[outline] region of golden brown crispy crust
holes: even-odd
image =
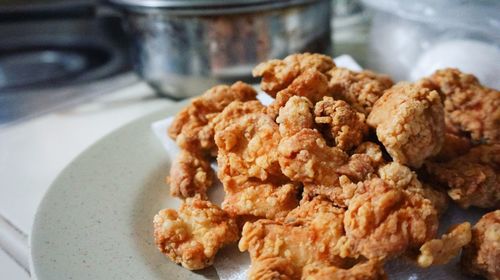
[[[325,96],[329,95],[328,88],[328,81],[326,76],[319,71],[311,70],[307,70],[301,74],[286,88],[278,92],[274,101],[269,106],[267,109],[267,113],[274,118],[278,115],[280,107],[283,107],[292,96],[300,96],[305,97],[310,100],[313,104],[321,100]]]
[[[447,194],[426,184],[422,184],[418,179],[416,173],[412,171],[407,167],[395,162],[391,162],[381,167],[378,171],[379,177],[385,181],[393,184],[398,188],[407,190],[416,193],[431,201],[438,213],[440,215],[444,213],[448,207],[448,198]]]
[[[375,104],[367,120],[368,124],[376,129],[378,139],[382,142],[394,161],[414,167],[419,168],[426,158],[436,155],[441,149],[444,137],[444,116],[443,107],[438,93],[415,84],[400,83],[387,90],[384,94]]]
[[[333,140],[335,146],[343,150],[348,151],[357,146],[362,142],[364,137],[368,132],[368,127],[365,122],[365,115],[354,110],[345,101],[339,100],[335,100],[331,97],[325,97],[315,105],[314,111],[315,115],[315,122],[319,124],[323,124],[327,126],[327,137]]]
[[[232,124],[234,120],[236,120],[245,115],[256,113],[264,113],[266,108],[260,101],[256,100],[250,101],[234,101],[224,108],[222,112],[218,114],[214,117],[209,120],[209,126],[213,129],[214,133],[222,130]]]
[[[484,208],[500,208],[500,144],[494,144],[492,145],[480,145],[473,148],[466,154],[444,163],[426,162],[426,168],[432,179],[447,186],[449,196],[464,209],[473,206]]]
[[[283,217],[292,209],[298,205],[297,193],[299,188],[294,184],[288,184],[289,180],[282,174],[278,161],[277,147],[281,138],[277,124],[267,115],[263,113],[254,113],[241,116],[232,120],[231,124],[216,133],[215,140],[219,150],[217,159],[219,168],[218,175],[223,184],[226,195],[223,204],[223,209],[233,216],[249,216],[273,219]]]
[[[226,128],[216,133],[215,139],[219,152],[217,158],[219,169],[218,174],[219,178],[224,184],[225,178],[237,176],[245,176],[250,179],[257,179],[263,182],[283,178],[278,161],[277,147],[281,138],[278,126],[270,117],[262,113],[256,113],[243,116],[235,120]]]
[[[278,117],[276,120],[279,125],[279,131],[282,137],[288,137],[292,136],[297,133],[301,130],[305,128],[314,128],[314,121],[313,117],[312,112],[313,105],[311,101],[305,97],[293,96],[286,102],[285,106],[280,108]]]
[[[425,268],[434,265],[439,265],[448,263],[448,262],[459,254],[461,249],[471,241],[471,225],[467,222],[461,224],[455,225],[448,229],[447,233],[442,235],[441,239],[432,239],[423,244],[420,248],[420,254],[417,259],[418,265]]]
[[[246,223],[243,228],[242,237],[239,243],[240,251],[248,250],[251,256],[252,264],[249,275],[250,279],[288,279],[300,279],[305,266],[313,263],[320,266],[331,265],[343,266],[344,260],[339,257],[342,248],[340,240],[344,233],[342,224],[343,210],[335,207],[328,202],[320,199],[316,199],[303,204],[288,215],[284,222],[280,222],[262,219],[252,223]]]
[[[193,197],[197,194],[206,200],[207,196],[207,189],[213,185],[214,172],[210,165],[210,162],[205,158],[182,149],[173,162],[170,171],[170,175],[167,180],[170,186],[170,195],[181,198]]]
[[[329,280],[333,279],[338,280],[380,280],[387,279],[387,276],[383,269],[383,262],[373,259],[358,263],[353,266],[349,268],[343,268],[334,266],[322,267],[318,267],[313,265],[305,267],[303,274],[302,279],[307,280]]]
[[[374,168],[376,168],[385,163],[385,159],[383,158],[383,154],[380,145],[376,143],[368,141],[362,143],[354,150],[353,154],[363,154],[367,155],[370,159]]]
[[[483,143],[490,144],[500,142],[500,91],[488,88],[481,85],[475,76],[460,72],[458,69],[449,68],[437,71],[423,82],[438,90],[443,95],[446,121],[447,124],[456,134],[467,133],[475,143]]]
[[[309,185],[332,187],[339,186],[339,179],[341,175],[346,175],[351,181],[358,182],[363,180],[370,174],[374,173],[376,164],[370,154],[356,153],[350,156],[341,150],[335,147],[329,147],[318,131],[313,129],[304,129],[290,137],[287,137],[282,139],[278,148],[279,156],[279,163],[284,174],[293,181],[300,182]]]
[[[303,129],[291,137],[283,138],[278,147],[279,158],[279,162],[282,172],[289,178],[294,181],[306,183],[321,184],[332,186],[337,185],[339,174],[333,171],[348,162],[348,155],[341,150],[335,147],[328,147],[322,136],[317,130],[311,129]]]
[[[290,184],[278,185],[270,183],[251,182],[247,181],[241,184],[236,183],[232,180],[227,180],[224,185],[226,194],[221,207],[229,214],[234,217],[238,216],[255,217],[271,219],[280,219],[285,217],[290,211],[298,206],[298,187],[294,184]]]
[[[237,241],[239,237],[239,231],[236,222],[232,219],[225,212],[215,205],[208,201],[203,200],[198,197],[185,199],[178,212],[171,209],[165,209],[160,211],[154,218],[154,234],[157,247],[167,256],[173,261],[180,264],[184,267],[191,270],[195,270],[204,268],[212,264],[216,253],[222,246]]]
[[[324,73],[336,66],[330,57],[324,55],[318,54],[302,53],[304,54],[294,54],[288,56],[282,60],[275,59],[264,62],[258,65],[253,69],[252,73],[254,77],[262,77],[261,85],[261,89],[274,97],[275,97],[278,92],[286,88],[302,73],[308,70],[315,70],[319,72]]]
[[[482,217],[472,230],[472,240],[470,244],[464,248],[463,254],[461,260],[461,267],[464,272],[470,275],[482,276],[483,277],[490,280],[500,280],[500,209],[487,214]]]
[[[390,258],[401,254],[410,248],[417,248],[436,234],[438,224],[437,213],[431,202],[417,193],[397,188],[385,181],[377,178],[364,182],[366,191],[353,197],[345,214],[344,223],[346,234],[353,252],[357,253],[369,258]]]
[[[327,74],[329,78],[329,90],[335,99],[343,100],[350,104],[354,109],[368,115],[376,101],[382,96],[384,91],[393,85],[393,81],[386,75],[382,75],[369,71],[354,72],[345,68],[337,67],[330,70]]]
[[[331,201],[332,204],[338,207],[347,208],[349,202],[352,197],[363,189],[363,185],[362,182],[358,183],[353,183],[346,175],[341,175],[339,178],[339,184],[334,186],[324,185],[319,185],[308,183],[304,184],[303,188],[302,199],[304,201],[310,200],[316,197],[320,197],[327,200]]]
[[[176,141],[180,148],[202,155],[216,155],[216,150],[213,138],[214,134],[213,130],[208,124],[210,119],[223,110],[228,105],[235,100],[244,101],[255,100],[257,92],[251,86],[241,82],[237,82],[230,86],[222,85],[216,86],[208,90],[202,95],[192,100],[190,104],[177,114],[168,131],[169,136]]]

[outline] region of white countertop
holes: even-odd
[[[28,248],[27,237],[31,231],[32,222],[38,205],[51,183],[67,164],[90,145],[108,133],[130,121],[157,110],[169,103],[173,102],[166,99],[157,98],[153,91],[143,83],[138,83],[124,89],[111,93],[85,104],[47,115],[22,123],[13,126],[0,129],[0,267],[2,279],[29,279],[29,272],[26,266]]]

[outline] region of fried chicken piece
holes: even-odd
[[[291,180],[311,185],[338,186],[338,177],[343,174],[348,176],[353,180],[358,181],[364,179],[368,173],[373,173],[376,163],[382,159],[381,151],[377,145],[373,143],[370,144],[366,143],[361,149],[359,154],[355,152],[350,158],[346,153],[336,147],[329,147],[321,134],[316,130],[311,128],[313,127],[311,108],[312,104],[307,98],[294,96],[286,104],[281,110],[277,119],[282,139],[278,147],[281,168],[284,174],[288,176]]]
[[[243,102],[241,101],[234,101],[224,108],[224,110],[211,119],[209,123],[215,133],[224,129],[234,122],[234,120],[238,120],[242,116],[251,114],[256,113],[265,113],[266,108],[259,100],[255,100]]]
[[[358,183],[353,183],[348,177],[344,175],[340,175],[338,185],[320,185],[308,183],[304,184],[302,196],[302,200],[310,200],[316,197],[320,197],[327,200],[331,201],[333,205],[342,208],[347,208],[350,200],[356,194],[362,190],[363,184],[362,182]]]
[[[319,124],[324,124],[328,126],[327,134],[329,138],[334,140],[335,146],[343,150],[348,151],[360,144],[363,140],[364,136],[368,133],[368,127],[365,122],[365,115],[354,110],[345,101],[339,100],[335,100],[331,97],[325,97],[315,105],[314,111],[315,115],[315,122]]]
[[[444,114],[443,109],[439,95],[436,91],[432,91],[416,84],[403,83],[399,83],[388,90],[387,90],[381,98],[377,100],[367,120],[368,124],[376,129],[376,133],[378,138],[383,144],[394,161],[414,167],[419,168],[426,158],[436,155],[441,149],[444,137]]]
[[[434,157],[430,159],[433,161],[444,162],[452,159],[462,155],[468,152],[472,146],[471,140],[465,137],[449,132],[445,132],[444,136],[444,140],[441,151]]]
[[[233,216],[247,216],[262,217],[272,219],[283,217],[292,209],[298,205],[297,194],[298,190],[296,185],[290,184],[288,179],[282,173],[278,161],[277,148],[281,138],[278,126],[269,116],[263,113],[252,113],[232,120],[232,123],[225,128],[216,132],[215,139],[219,152],[217,159],[219,168],[218,175],[223,184],[226,194],[222,208]]]
[[[336,266],[343,267],[345,261],[337,255],[340,254],[339,240],[344,234],[342,222],[343,210],[333,207],[330,202],[316,199],[300,206],[289,214],[285,222],[281,222],[262,219],[252,223],[248,222],[244,225],[239,245],[241,251],[249,250],[252,263],[248,279],[301,279],[302,271],[305,266],[311,264],[318,266]]]
[[[281,139],[278,126],[268,115],[261,113],[256,113],[243,116],[234,120],[229,126],[215,134],[215,141],[219,151],[217,159],[219,169],[218,174],[220,180],[224,183],[225,178],[237,176],[244,176],[250,179],[257,179],[262,182],[269,181],[279,181],[285,178],[281,172],[278,157],[277,147]]]
[[[331,69],[326,75],[330,77],[329,84],[329,88],[334,98],[346,101],[348,103],[356,110],[367,115],[370,113],[373,106],[378,99],[382,96],[384,91],[393,85],[393,81],[386,75],[382,75],[369,71],[354,72],[345,68],[337,67]]]
[[[341,150],[335,147],[328,147],[322,136],[317,130],[311,129],[303,129],[291,137],[283,138],[278,147],[279,158],[279,162],[282,172],[293,181],[308,183],[312,183],[318,185],[338,185],[339,174],[334,170],[348,162],[348,155]]]
[[[488,144],[500,142],[500,91],[488,88],[481,85],[475,76],[463,73],[457,69],[449,68],[437,71],[427,79],[443,96],[446,122],[449,126],[454,128],[456,134],[467,133],[475,143],[484,143]]]
[[[379,258],[383,259],[400,255],[408,249],[417,248],[430,239],[436,234],[438,223],[437,212],[430,201],[417,193],[412,192],[395,187],[391,184],[379,178],[374,178],[364,182],[366,191],[353,197],[350,202],[344,217],[344,226],[351,250],[368,258]]]
[[[267,109],[267,113],[274,118],[278,115],[280,107],[283,107],[292,96],[302,96],[307,98],[313,103],[320,101],[325,96],[329,95],[328,86],[328,80],[326,76],[320,72],[315,70],[307,70],[301,74],[286,88],[278,92],[274,101],[269,106]]]
[[[500,209],[487,214],[482,217],[472,230],[472,241],[464,248],[461,260],[461,267],[464,272],[470,275],[478,275],[490,280],[496,280],[500,279]]]
[[[208,201],[202,200],[198,197],[187,198],[182,204],[178,212],[172,209],[165,209],[160,211],[154,218],[154,233],[156,244],[160,251],[170,258],[174,263],[179,263],[184,267],[191,270],[196,270],[204,268],[211,265],[218,250],[225,245],[237,241],[239,237],[239,231],[236,222],[228,216],[225,212],[215,205]]]
[[[298,192],[298,187],[293,184],[276,185],[269,183],[252,182],[248,181],[240,184],[234,180],[225,180],[224,185],[226,194],[222,204],[222,208],[233,217],[238,216],[250,216],[271,219],[279,219],[283,218],[293,209],[297,207],[299,203],[297,198]]]
[[[423,244],[420,248],[420,254],[417,259],[419,266],[426,268],[432,265],[439,265],[448,263],[452,259],[459,254],[461,249],[471,241],[471,225],[467,222],[450,227],[446,234],[442,235],[441,239],[432,239]]]
[[[339,175],[337,183],[332,185],[308,183],[304,183],[303,195],[303,199],[308,200],[316,196],[320,196],[329,200],[336,206],[344,208],[348,206],[349,201],[354,195],[362,190],[363,184],[361,182],[370,178],[376,171],[379,165],[383,163],[382,152],[377,144],[370,142],[363,142],[356,150],[346,163],[330,171]]]
[[[224,109],[227,105],[236,100],[242,101],[255,100],[257,92],[251,86],[242,82],[237,82],[230,86],[222,85],[216,86],[208,90],[202,95],[192,100],[190,104],[177,114],[172,124],[168,130],[169,136],[174,139],[180,148],[202,155],[216,155],[216,150],[213,138],[214,134],[213,130],[208,124],[209,120]]]
[[[209,161],[207,159],[192,153],[186,150],[182,150],[173,161],[170,171],[170,175],[167,180],[170,185],[170,195],[181,198],[193,197],[197,194],[201,196],[201,198],[206,199],[207,197],[207,189],[213,185],[214,172],[210,165]]]
[[[395,162],[391,162],[381,167],[378,171],[379,177],[387,182],[391,182],[398,188],[404,189],[412,192],[417,193],[430,200],[436,209],[439,215],[443,214],[448,207],[448,199],[446,194],[425,184],[422,184],[418,179],[416,173],[405,166]]]
[[[448,187],[448,195],[463,208],[467,208],[473,206],[484,208],[500,208],[500,144],[494,144],[492,145],[480,145],[473,148],[466,154],[444,163],[426,162],[426,169],[432,179]]]
[[[376,168],[385,163],[385,162],[381,148],[378,144],[377,144],[373,142],[367,141],[362,143],[355,149],[354,154],[364,154],[368,156],[371,161],[372,167]]]
[[[305,266],[302,278],[304,280],[329,280],[333,279],[338,280],[380,280],[387,279],[387,276],[383,269],[383,263],[376,260],[372,259],[364,262],[361,262],[349,268],[341,268],[334,266],[323,267],[309,266]]]
[[[282,137],[288,137],[292,136],[297,133],[301,130],[305,128],[314,128],[314,122],[312,112],[313,104],[306,97],[292,96],[286,103],[284,107],[279,110],[279,115],[276,121],[279,125],[279,131]]]
[[[302,73],[308,70],[315,70],[319,72],[324,73],[335,67],[335,64],[331,58],[325,55],[306,53],[301,54],[293,54],[288,56],[282,60],[274,59],[261,63],[254,68],[252,72],[254,77],[262,77],[261,85],[261,89],[275,98],[278,92],[288,87],[294,80],[297,77]]]

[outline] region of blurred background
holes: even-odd
[[[281,1],[249,0],[222,1],[218,0],[168,0],[152,1],[130,0],[76,0],[72,1],[44,0],[0,1],[0,126],[79,103],[144,80],[158,95],[177,100],[198,95],[214,84],[232,82],[236,80],[252,81],[250,71],[258,62],[273,58],[281,58],[291,53],[307,51],[332,55],[349,54],[363,67],[390,74],[395,80],[414,80],[445,66],[453,66],[477,75],[483,82],[492,87],[500,87],[497,77],[500,65],[500,3],[494,0],[446,0],[442,1],[380,0],[288,0]]]

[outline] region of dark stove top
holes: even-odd
[[[29,20],[0,21],[0,80],[0,126],[51,111],[98,95],[137,81],[136,77],[131,73],[131,64],[128,56],[127,41],[118,18],[87,17],[66,18],[60,17],[37,20]]]

